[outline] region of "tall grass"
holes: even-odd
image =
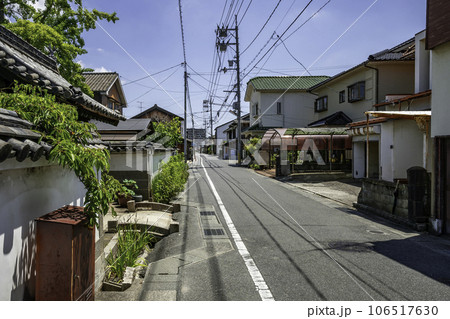
[[[145,260],[138,260],[139,255],[144,252],[144,249],[148,249],[150,245],[156,242],[156,238],[151,234],[145,231],[142,232],[138,230],[136,225],[127,225],[121,230],[119,232],[117,247],[117,252],[114,254],[110,254],[107,258],[107,278],[119,281],[121,281],[124,275],[126,268],[129,267],[146,266]]]

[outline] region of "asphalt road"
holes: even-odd
[[[309,300],[359,300],[363,301],[380,300],[450,300],[450,242],[431,236],[417,233],[388,222],[359,213],[349,207],[260,175],[246,168],[237,167],[211,156],[198,156],[191,170],[185,201],[201,204],[204,211],[214,211],[225,234],[217,236],[204,236],[199,239],[207,242],[207,246],[218,254],[180,268],[180,281],[177,294],[177,300],[259,300],[263,298],[300,301]],[[198,226],[199,219],[191,219],[192,229]],[[258,292],[265,284],[267,289]]]

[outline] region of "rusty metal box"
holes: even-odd
[[[36,258],[36,300],[50,300],[54,301],[65,300],[94,300],[95,262],[95,228],[87,226],[88,219],[83,211],[83,207],[75,206],[65,206],[57,210],[36,219],[36,243],[37,247]]]

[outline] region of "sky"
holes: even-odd
[[[227,93],[236,82],[236,71],[219,72],[218,56],[224,61],[220,68],[228,67],[228,60],[236,60],[235,46],[229,45],[225,53],[217,54],[216,43],[216,31],[218,24],[234,28],[237,13],[240,57],[242,114],[249,113],[249,104],[243,100],[247,83],[254,76],[311,75],[334,75],[366,60],[368,55],[390,48],[407,40],[425,28],[426,16],[426,0],[216,0],[180,0],[188,78],[188,127],[192,126],[191,109],[195,128],[206,128],[204,119],[208,119],[207,128],[209,133],[209,112],[204,112],[203,100],[213,99],[213,128],[237,117],[229,112],[232,101],[236,101],[234,93]],[[120,76],[128,105],[123,114],[129,118],[156,104],[161,107],[180,116],[184,117],[184,57],[179,5],[179,0],[84,0],[85,7],[107,12],[116,12],[119,19],[115,24],[101,21],[96,29],[86,32],[84,36],[88,53],[80,56],[78,61],[82,66],[99,71],[116,71]],[[279,35],[283,41],[277,40]]]

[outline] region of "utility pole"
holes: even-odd
[[[141,114],[143,109],[142,103],[143,105],[143,101],[136,101],[141,105],[139,106],[140,112]]]
[[[185,67],[184,76],[184,155],[185,161],[186,163],[188,159],[187,148],[187,76],[186,63],[184,63]]]
[[[221,71],[226,72],[229,70],[233,70],[237,71],[237,82],[235,86],[236,90],[231,92],[236,92],[237,97],[237,101],[236,106],[238,127],[237,128],[237,150],[238,166],[240,166],[242,161],[241,129],[241,93],[240,89],[241,85],[240,72],[239,40],[238,31],[237,15],[235,15],[235,28],[218,28],[217,32],[218,38],[217,46],[223,53],[229,45],[235,45],[236,60],[228,61],[230,68],[223,68]],[[228,35],[228,31],[234,31],[235,43],[225,42],[224,38],[225,39]],[[231,68],[235,64],[236,64],[236,68]],[[220,38],[223,40],[220,43]],[[229,92],[231,91],[224,91]],[[212,106],[211,109],[212,112]]]
[[[237,80],[237,100],[238,106],[237,104],[238,122],[238,142],[237,140],[238,146],[238,166],[242,165],[241,164],[242,159],[241,132],[241,94],[240,89],[241,85],[240,80],[240,66],[239,47],[238,26],[237,19],[237,15],[235,15],[235,22],[236,44],[236,58]]]
[[[213,126],[212,111],[212,107],[213,101],[211,98],[209,102],[210,104],[210,131],[211,141],[213,138]]]

